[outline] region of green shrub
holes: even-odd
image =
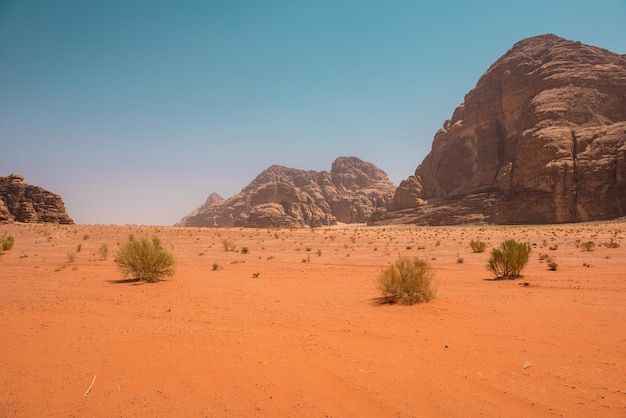
[[[128,242],[121,246],[117,252],[115,261],[123,274],[141,280],[148,282],[157,282],[161,277],[174,275],[174,260],[173,255],[165,250],[162,246],[159,238],[153,237],[151,241],[146,238],[139,240],[129,237]]]
[[[416,303],[427,302],[435,297],[436,291],[432,280],[433,274],[429,265],[424,261],[416,257],[401,256],[396,260],[394,264],[382,271],[378,278],[378,285],[379,289],[383,295],[383,300],[388,303],[397,303],[410,305]]]
[[[472,240],[470,243],[471,250],[475,253],[483,253],[486,249],[487,245],[485,242],[481,241],[476,241]]]
[[[14,237],[11,235],[7,235],[7,233],[4,233],[0,239],[0,251],[6,251],[11,249],[14,245]]]
[[[507,279],[514,279],[520,277],[520,273],[529,260],[529,256],[532,250],[530,244],[526,243],[518,243],[513,239],[503,241],[498,248],[492,249],[491,256],[488,262],[487,268],[496,275],[496,277]]]

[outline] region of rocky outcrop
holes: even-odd
[[[417,168],[413,176],[402,182],[386,209],[376,213],[370,223],[406,222],[424,224],[452,224],[479,221],[502,224],[574,222],[617,218],[626,215],[626,56],[551,35],[545,35],[522,40],[492,65],[434,138],[431,151]]]
[[[193,225],[195,226],[201,224],[203,220],[203,214],[207,211],[213,206],[219,204],[225,200],[217,193],[211,193],[204,203],[198,208],[185,217],[178,223],[175,225]]]
[[[64,204],[60,196],[45,190],[40,187],[28,184],[24,182],[24,177],[18,174],[11,174],[10,176],[0,177],[0,223],[10,222],[43,223],[73,224],[73,221],[66,212]]]
[[[274,165],[265,170],[238,194],[227,199],[203,205],[179,222],[177,226],[232,226],[255,227],[296,227],[333,225],[338,222],[347,223],[365,223],[377,208],[384,207],[393,195],[394,187],[384,172],[373,165],[353,157],[341,157],[333,162],[331,171],[306,171]]]

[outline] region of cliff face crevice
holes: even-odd
[[[462,223],[464,219],[506,224],[571,222],[610,219],[626,215],[624,172],[624,151],[626,140],[626,57],[603,49],[566,40],[553,35],[544,35],[520,41],[489,68],[434,137],[431,150],[412,176],[400,184],[387,208],[374,216],[371,223],[400,222],[404,219],[416,223],[440,222],[444,223]],[[433,216],[438,207],[450,211],[448,216]]]

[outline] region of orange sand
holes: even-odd
[[[261,229],[206,229],[165,227],[109,226],[1,225],[0,232],[14,235],[15,247],[0,257],[0,376],[0,417],[80,416],[256,416],[260,417],[299,416],[373,417],[424,416],[626,416],[626,221],[571,225],[504,227],[348,227],[295,230]],[[438,284],[438,298],[424,305],[408,306],[377,305],[376,276],[400,255],[416,255],[430,261]],[[177,274],[154,285],[123,281],[113,261],[118,244],[131,234],[137,237],[158,235],[177,260]],[[533,254],[522,279],[496,282],[485,268],[490,249],[508,237],[533,244]],[[471,253],[469,242],[480,238],[489,245],[486,253]],[[538,254],[547,253],[558,265],[558,271],[548,271]],[[576,240],[595,242],[595,249],[589,253],[576,246]],[[96,251],[105,242],[109,248],[108,259],[100,260]],[[225,252],[222,239],[231,239],[238,249],[234,252]],[[613,238],[620,248],[604,247]],[[68,253],[76,259],[68,264]]]

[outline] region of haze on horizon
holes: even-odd
[[[327,170],[338,156],[356,156],[383,169],[396,185],[412,173],[428,152],[434,135],[490,65],[517,42],[527,37],[549,33],[626,54],[626,2],[620,0],[578,1],[475,2],[363,1],[169,1],[154,0],[87,2],[76,0],[6,0],[0,2],[0,175],[23,174],[26,181],[61,195],[69,215],[78,223],[172,225],[201,204],[212,191],[226,198],[237,193],[267,167],[276,164],[302,169]]]

